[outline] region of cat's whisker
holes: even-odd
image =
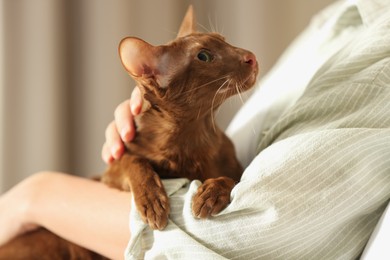
[[[217,90],[214,95],[211,106],[211,115],[212,125],[215,132],[216,130],[215,117],[214,113],[214,109],[215,101],[218,95],[220,90],[226,85],[226,83],[230,84],[231,80],[232,79],[227,79],[227,80],[222,83],[222,84]]]
[[[220,34],[223,35],[224,35],[224,25],[222,25],[222,28]]]
[[[214,80],[208,82],[192,89],[190,89],[185,92],[182,93],[185,94],[189,92],[194,92],[206,86],[216,82],[230,77],[230,74],[228,74],[226,75],[221,77]]]
[[[239,97],[240,100],[243,105],[245,102],[245,100],[247,100],[249,95],[247,91],[246,90],[246,85],[245,87],[246,82],[250,79],[250,76],[243,81],[240,77],[235,83],[235,88]]]
[[[225,26],[222,26],[222,30],[220,30],[218,21],[217,17],[218,19],[217,15],[213,16],[216,18],[214,18],[215,22],[215,28],[217,33],[223,35],[224,27]]]
[[[209,33],[213,32],[205,26],[200,23],[197,23],[197,25],[198,25],[204,30]]]
[[[188,98],[189,101],[191,101],[193,96],[196,94],[196,91],[206,86],[216,82],[220,80],[226,79],[227,78],[231,76],[228,74],[226,75],[221,77],[206,83],[194,88],[188,90],[183,92],[182,90],[180,93],[177,94],[182,94],[186,95],[190,92],[191,92]]]
[[[230,91],[223,91],[222,94],[223,95],[221,99],[222,100],[226,100],[228,98],[229,92]],[[227,85],[228,86],[230,86],[232,83],[233,79],[230,79]],[[221,106],[219,106],[217,111],[219,114],[220,109],[221,111]]]
[[[242,97],[241,92],[242,92],[240,87],[241,87],[238,83],[237,81],[235,85],[236,89],[236,90],[240,99],[242,104],[244,104],[244,101]]]
[[[214,18],[215,28],[215,32],[217,33],[221,33],[219,31],[217,17],[216,15]]]
[[[228,91],[222,91],[222,97],[219,99],[224,100],[226,100],[227,99]],[[218,106],[218,107],[215,113],[214,113],[216,117],[218,115],[221,109],[221,106]],[[232,79],[229,79],[229,83],[228,81],[227,86],[231,85],[231,83]],[[220,89],[219,90],[218,89],[216,93],[217,95]]]
[[[196,117],[197,121],[200,117],[201,112],[202,108],[202,104],[199,108],[198,114],[197,115],[197,119]]]
[[[209,25],[211,29],[211,32],[216,32],[216,28],[213,26],[210,14],[208,16]]]

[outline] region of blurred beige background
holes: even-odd
[[[186,9],[190,3],[194,5],[201,31],[214,28],[225,35],[229,43],[254,51],[260,62],[262,76],[268,71],[282,51],[310,20],[312,15],[334,0],[200,0],[196,1],[172,0],[114,0],[1,0],[0,5],[0,157],[0,193],[32,173],[44,170],[66,171],[73,174],[89,176],[103,172],[105,167],[100,155],[106,125],[113,119],[113,112],[118,103],[129,97],[134,84],[123,70],[117,55],[117,45],[123,37],[131,35],[142,38],[153,44],[162,44],[174,38]],[[218,114],[219,125],[224,129],[242,102],[234,99],[228,101]]]

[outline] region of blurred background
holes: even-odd
[[[260,78],[269,70],[283,50],[310,21],[312,15],[333,1],[329,0],[183,0],[117,0],[113,1],[101,0],[0,0],[0,193],[8,189],[22,179],[38,171],[47,170],[61,171],[84,176],[90,176],[102,173],[106,167],[100,158],[106,125],[112,120],[115,107],[130,96],[134,83],[121,66],[117,52],[118,43],[126,36],[137,36],[155,45],[163,44],[175,37],[182,19],[189,4],[193,4],[201,31],[216,30],[224,35],[229,43],[250,50],[255,53],[260,63],[261,73]],[[242,102],[234,98],[224,104],[218,115],[218,124],[224,129]]]

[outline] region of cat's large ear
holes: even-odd
[[[127,37],[120,42],[119,47],[119,53],[122,64],[130,75],[137,78],[139,77],[146,78],[154,78],[159,86],[159,87],[163,88],[168,85],[167,79],[168,80],[167,72],[170,68],[168,59],[162,46],[154,46],[138,38],[132,37]]]
[[[156,47],[138,38],[132,37],[127,37],[120,42],[119,47],[119,53],[121,61],[126,70],[133,76],[138,77],[144,76],[151,75],[155,72],[157,66],[156,53]]]
[[[196,32],[196,21],[195,16],[192,5],[190,5],[183,20],[178,33],[177,38],[186,36],[192,33]]]

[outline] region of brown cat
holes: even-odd
[[[169,212],[168,198],[159,178],[171,178],[184,177],[191,180],[198,179],[204,182],[193,199],[192,209],[196,217],[205,218],[217,213],[230,203],[230,192],[242,175],[242,168],[236,158],[233,145],[223,132],[214,125],[213,112],[225,99],[241,90],[248,90],[255,82],[258,68],[255,56],[248,51],[234,47],[226,43],[223,37],[214,33],[196,33],[195,28],[195,20],[191,6],[185,17],[177,39],[167,45],[153,46],[137,38],[126,38],[120,43],[119,52],[124,67],[137,82],[147,106],[141,114],[135,118],[137,134],[134,140],[126,145],[127,153],[119,160],[114,162],[103,176],[103,182],[113,187],[132,192],[136,206],[142,218],[153,229],[163,229],[167,224]]]
[[[134,141],[126,144],[127,150],[120,160],[113,162],[102,177],[102,181],[111,186],[122,190],[131,191],[136,207],[144,221],[153,229],[162,229],[167,225],[170,207],[168,198],[160,178],[171,178],[184,177],[191,180],[198,179],[203,182],[193,199],[192,209],[195,217],[204,218],[209,217],[219,212],[229,204],[231,191],[240,178],[243,170],[236,158],[233,145],[223,132],[215,126],[213,118],[214,110],[227,98],[241,91],[245,91],[254,85],[258,71],[257,59],[251,52],[229,45],[220,34],[212,33],[198,33],[195,29],[195,19],[192,7],[190,7],[181,26],[177,39],[165,45],[153,46],[138,38],[126,38],[120,43],[119,52],[121,60],[125,68],[136,81],[143,95],[144,105],[142,113],[135,118],[137,133]],[[55,244],[54,249],[37,243],[32,251],[37,256],[42,256],[48,252],[63,251],[72,251],[60,253],[74,259],[70,255],[83,254],[87,255],[88,251],[69,243],[64,246],[62,240],[44,229],[20,237],[11,242],[0,250],[0,258],[4,257],[5,248],[17,255],[8,254],[8,256],[18,257],[18,247],[22,246],[28,251],[31,244],[25,243],[29,236],[44,236]],[[98,257],[90,252],[90,259]],[[61,259],[61,255],[57,257],[52,256],[51,259]]]

